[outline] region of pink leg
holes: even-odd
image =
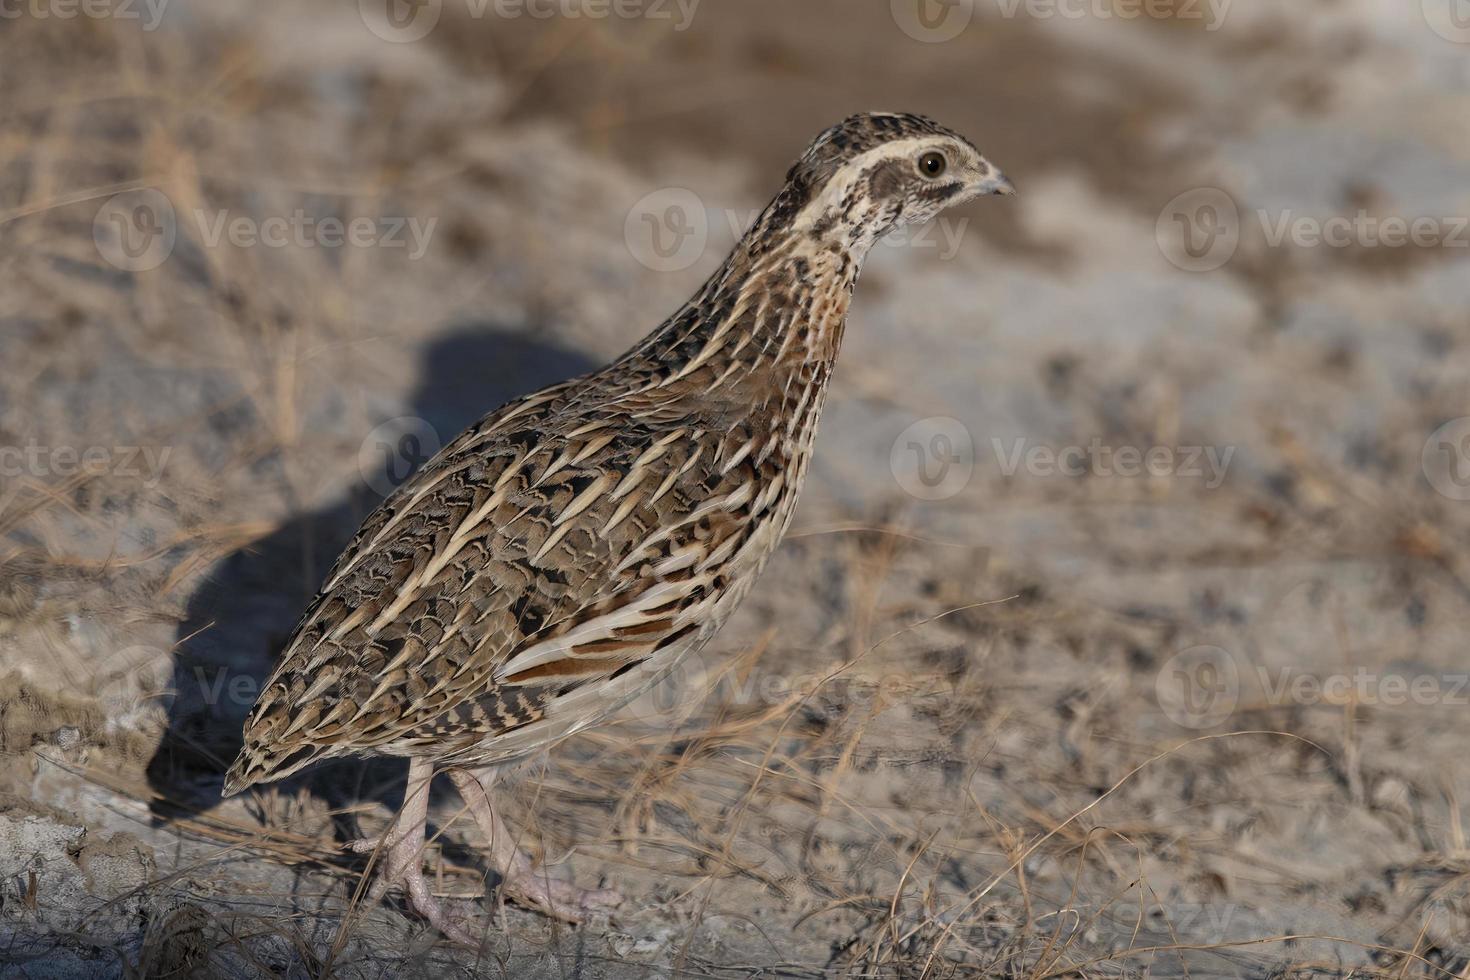
[[[494,770],[482,770],[476,773],[465,770],[451,770],[449,774],[489,844],[491,861],[504,878],[503,893],[525,905],[567,922],[578,922],[588,913],[609,911],[622,902],[622,896],[614,890],[584,890],[536,870],[527,856],[518,848],[512,835],[494,808],[487,789],[494,779]]]
[[[381,865],[379,874],[368,893],[369,900],[378,902],[392,885],[402,882],[410,905],[444,935],[454,941],[474,947],[480,944],[460,927],[449,920],[440,902],[431,893],[422,867],[429,788],[433,775],[432,764],[415,758],[410,764],[408,780],[403,807],[397,819],[381,839],[353,841],[347,847],[357,853],[377,852],[381,848],[387,847],[377,860]]]

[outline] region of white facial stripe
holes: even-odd
[[[793,224],[796,229],[809,229],[819,218],[838,206],[855,178],[860,174],[882,160],[898,156],[908,156],[916,159],[921,150],[944,145],[950,142],[942,137],[929,135],[884,143],[859,155],[841,167],[826,184],[821,194],[809,202],[797,216]]]

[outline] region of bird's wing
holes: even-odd
[[[434,458],[369,517],[309,608],[246,723],[245,745],[227,780],[226,792],[289,774],[319,758],[368,750],[449,757],[542,719],[556,698],[623,673],[697,630],[725,588],[725,567],[756,531],[753,516],[764,468],[751,462],[749,433],[696,427],[656,413],[630,418],[625,407],[589,408],[570,382],[531,396],[488,416]]]

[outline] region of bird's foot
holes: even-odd
[[[428,883],[420,863],[416,862],[403,873],[400,880],[408,897],[408,904],[432,926],[452,941],[471,948],[478,948],[481,944],[460,925],[449,917],[442,902],[431,893]]]
[[[478,775],[465,770],[451,770],[450,775],[489,844],[492,863],[502,874],[502,894],[520,904],[566,922],[575,924],[592,914],[608,914],[622,902],[622,895],[611,889],[585,890],[551,877],[543,870],[538,871],[525,853],[521,851],[491,802],[486,786],[494,777],[493,769]]]
[[[410,834],[392,844],[384,838],[354,840],[343,846],[346,850],[358,854],[373,853],[383,848],[381,869],[367,892],[367,900],[375,903],[381,900],[389,888],[396,884],[403,886],[409,906],[441,933],[454,942],[475,948],[481,944],[450,918],[440,900],[432,893],[422,865],[422,839]]]
[[[623,896],[614,889],[582,889],[568,882],[552,877],[544,870],[536,870],[524,854],[518,854],[505,873],[501,888],[504,895],[522,905],[532,908],[559,920],[574,924],[579,923],[589,915],[609,914],[623,902]]]

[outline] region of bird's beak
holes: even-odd
[[[1017,192],[1010,180],[998,169],[992,167],[991,171],[973,185],[977,195],[991,195],[1014,196]]]

